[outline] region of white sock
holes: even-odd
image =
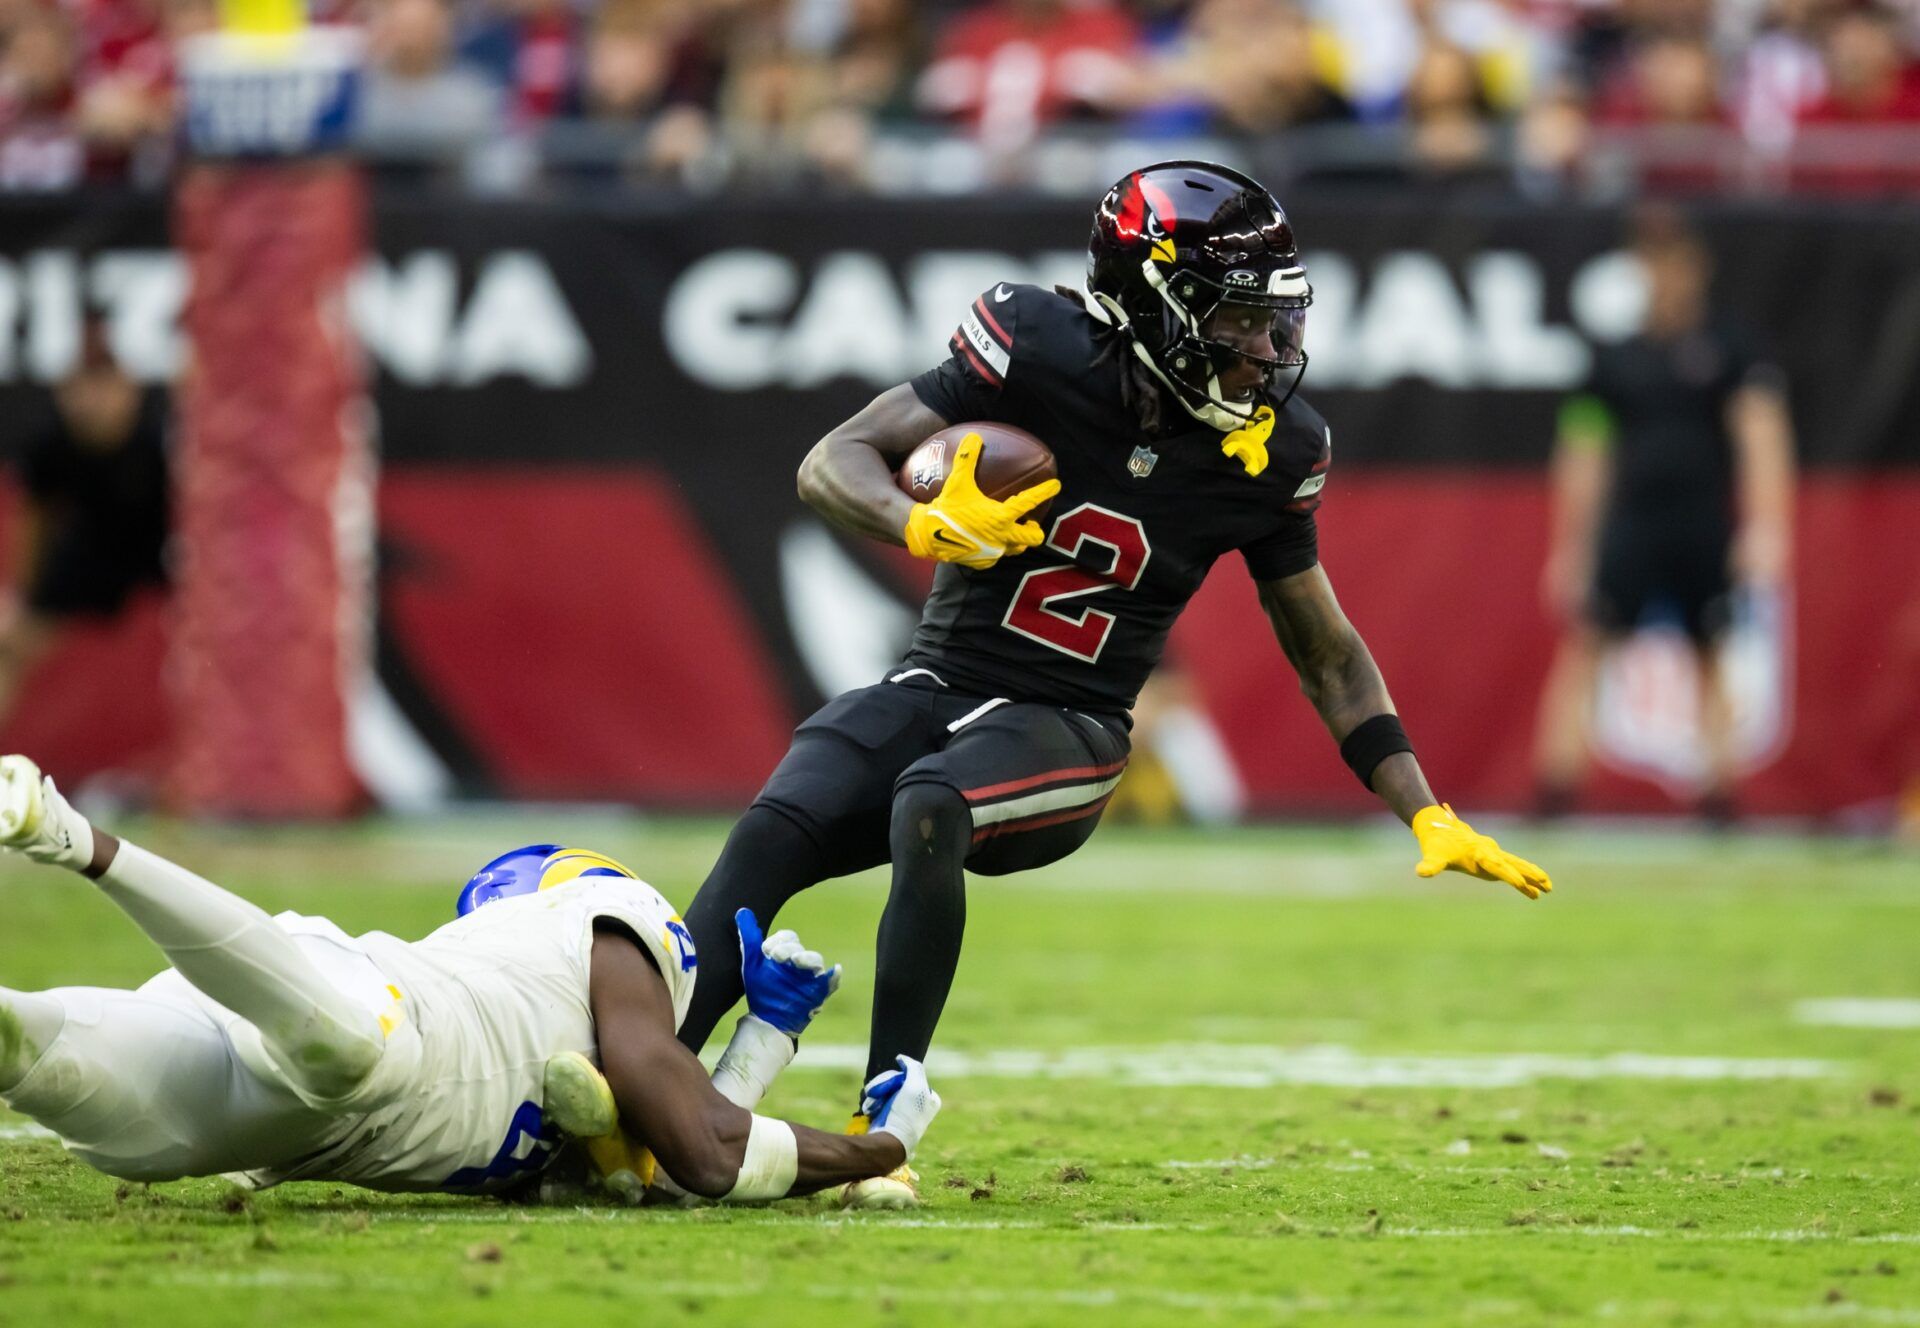
[[[794,1040],[750,1013],[741,1017],[731,1040],[715,1067],[710,1080],[716,1090],[732,1104],[750,1112],[755,1110],[776,1078],[794,1059],[797,1049]]]
[[[123,840],[112,864],[97,884],[166,954],[181,974],[203,993],[256,1026],[278,1067],[320,1099],[343,1097],[366,1079],[384,1048],[376,1014],[337,989],[264,911],[181,867]]]
[[[0,988],[0,1094],[18,1084],[63,1029],[66,1018],[65,1008],[58,998],[44,993],[23,993]]]

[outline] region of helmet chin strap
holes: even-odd
[[[1228,433],[1251,422],[1258,408],[1250,403],[1244,414],[1234,411],[1219,395],[1219,381],[1217,375],[1209,374],[1206,394],[1207,404],[1196,404],[1188,399],[1193,389],[1185,389],[1171,381],[1136,337],[1131,337],[1131,344],[1137,357],[1155,379],[1162,384],[1189,415],[1212,428]]]
[[[1117,302],[1103,294],[1095,293],[1088,306],[1092,310],[1104,310],[1104,320],[1127,334],[1135,357],[1189,415],[1207,426],[1227,434],[1253,421],[1258,405],[1250,402],[1245,411],[1236,411],[1221,397],[1217,373],[1208,375],[1204,404],[1196,404],[1189,399],[1193,389],[1180,386],[1170,379],[1134,333],[1129,319]],[[1167,287],[1150,258],[1144,266],[1149,284],[1154,286],[1182,320],[1182,324],[1197,335],[1193,318]]]

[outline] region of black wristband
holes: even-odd
[[[1402,752],[1411,754],[1414,750],[1397,715],[1387,713],[1371,717],[1354,728],[1340,744],[1340,754],[1364,786],[1371,790],[1371,778],[1379,764],[1389,757]]]

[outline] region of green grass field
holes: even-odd
[[[1419,882],[1403,831],[1374,828],[1216,833],[1105,830],[1074,860],[1035,875],[973,883],[967,951],[931,1069],[947,1105],[918,1161],[928,1205],[916,1214],[846,1217],[821,1200],[739,1211],[536,1210],[454,1199],[396,1200],[319,1184],[246,1197],[217,1181],[131,1188],[94,1174],[0,1112],[0,1325],[653,1322],[1056,1324],[1065,1320],[1442,1324],[1920,1323],[1920,1028],[1834,1026],[1803,1019],[1807,999],[1920,997],[1920,859],[1869,846],[1785,839],[1491,828],[1554,871],[1558,890],[1540,903],[1465,877]],[[446,918],[458,883],[494,850],[538,836],[591,844],[627,860],[684,906],[720,841],[720,823],[517,819],[269,833],[140,826],[134,836],[268,906],[326,913],[347,927],[418,935]],[[77,879],[11,863],[0,869],[0,983],[24,988],[78,981],[132,984],[156,968],[156,951]],[[768,1106],[812,1123],[838,1123],[855,1091],[883,882],[874,876],[817,889],[782,916],[850,975]]]

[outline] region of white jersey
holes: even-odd
[[[558,1141],[542,1119],[544,1065],[553,1054],[571,1049],[599,1061],[589,995],[590,955],[596,919],[620,922],[646,946],[667,978],[677,1027],[688,1009],[698,969],[692,939],[668,901],[647,884],[622,877],[588,876],[539,892],[491,902],[414,943],[377,931],[353,938],[325,919],[284,913],[277,920],[343,989],[363,995],[389,1035],[381,1061],[333,1132],[302,1157],[280,1168],[247,1172],[243,1179],[259,1187],[296,1179],[334,1179],[381,1190],[484,1191],[506,1188],[545,1167]],[[235,1051],[255,1074],[284,1082],[252,1026],[228,1014]]]

